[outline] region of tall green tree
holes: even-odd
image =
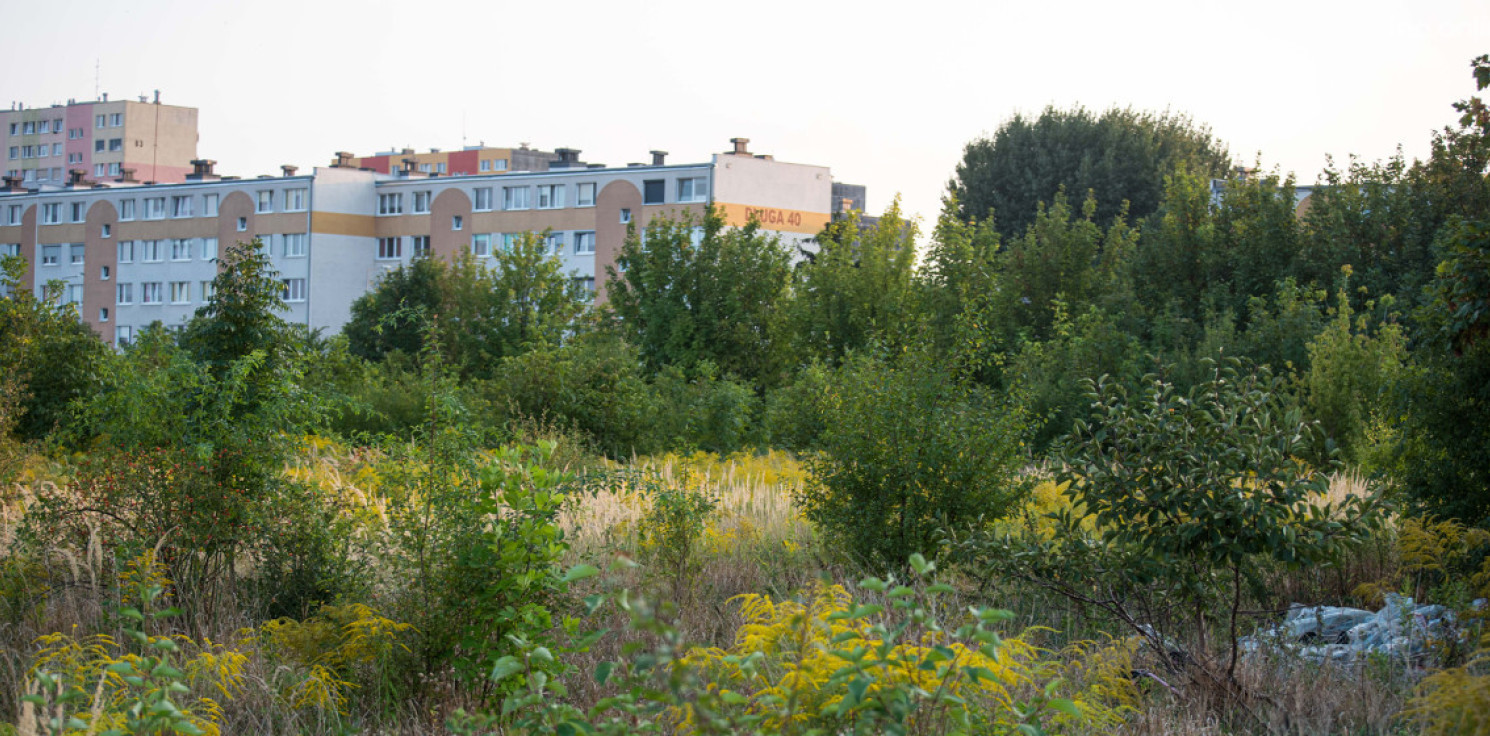
[[[418,356],[422,344],[424,328],[421,314],[432,315],[440,309],[440,282],[444,269],[441,261],[427,258],[416,258],[411,264],[394,269],[384,274],[375,288],[352,302],[350,319],[343,329],[351,353],[369,360],[382,360],[391,352],[397,351],[409,356]]]
[[[6,400],[0,410],[11,412],[6,421],[22,439],[39,439],[48,434],[66,415],[69,403],[87,396],[96,388],[99,370],[110,357],[107,348],[81,320],[74,305],[61,304],[62,291],[59,285],[49,284],[36,294],[21,283],[26,264],[19,257],[4,257],[0,263],[0,292],[8,292],[10,296],[0,296],[0,373],[7,376]]]
[[[1048,106],[1037,118],[1015,113],[990,136],[969,142],[948,188],[960,205],[963,220],[996,217],[1002,232],[1019,236],[1035,219],[1039,202],[1049,203],[1062,188],[1078,197],[1093,192],[1099,205],[1093,220],[1104,227],[1127,208],[1128,217],[1139,221],[1157,209],[1164,192],[1164,177],[1182,164],[1202,176],[1223,177],[1232,166],[1227,148],[1204,126],[1181,114],[1141,112],[1128,108],[1113,108],[1099,115],[1079,106],[1067,111]]]
[[[857,216],[832,223],[817,237],[819,252],[798,268],[792,323],[800,364],[815,358],[836,362],[849,351],[862,349],[877,341],[899,341],[916,318],[916,299],[914,278],[916,225],[901,216],[898,198],[872,226],[861,227]]]
[[[711,209],[697,222],[689,217],[653,219],[644,230],[629,232],[607,286],[613,327],[638,348],[648,367],[654,371],[670,364],[690,371],[707,361],[724,373],[738,376],[760,387],[778,384],[783,376],[781,329],[782,308],[789,294],[791,253],[777,238],[765,235],[754,221],[743,228],[726,228],[718,211]]]

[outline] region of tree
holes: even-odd
[[[1049,516],[977,532],[963,547],[964,559],[979,557],[988,568],[1026,580],[1073,600],[1104,611],[1145,639],[1177,669],[1206,684],[1220,683],[1234,693],[1241,605],[1262,564],[1297,566],[1329,561],[1348,544],[1363,539],[1379,518],[1374,500],[1352,497],[1340,503],[1329,502],[1327,468],[1312,467],[1300,458],[1316,429],[1294,409],[1283,409],[1283,384],[1264,367],[1252,369],[1232,358],[1223,364],[1212,363],[1209,378],[1184,394],[1161,375],[1149,375],[1132,391],[1105,378],[1088,382],[1092,410],[1088,421],[1080,422],[1062,450],[1055,482],[1067,485],[1066,504]],[[1222,669],[1212,666],[1212,633],[1219,628],[1226,647]]]
[[[556,344],[576,328],[580,316],[585,313],[589,295],[562,270],[562,263],[549,249],[543,234],[521,233],[505,248],[497,249],[489,263],[465,253],[452,262],[422,257],[385,275],[376,288],[353,303],[351,320],[344,328],[352,354],[379,361],[396,351],[412,358],[421,354],[427,334],[436,335],[446,360],[467,378],[490,378],[502,358],[517,355],[540,344]]]
[[[797,346],[797,364],[820,358],[835,363],[850,351],[863,349],[876,341],[899,341],[916,316],[914,276],[916,226],[901,217],[898,198],[874,225],[862,228],[857,216],[829,224],[817,237],[819,251],[798,269],[795,300],[792,305],[792,329]]]
[[[80,318],[75,307],[61,303],[61,287],[50,283],[37,295],[20,283],[26,264],[18,257],[0,258],[0,292],[9,292],[9,296],[0,296],[0,373],[7,376],[4,391],[7,397],[0,411],[14,411],[6,419],[20,438],[36,440],[47,435],[67,414],[70,402],[89,396],[96,388],[99,370],[110,357],[107,348]]]
[[[765,235],[755,221],[742,228],[726,228],[719,212],[711,208],[698,223],[686,216],[680,219],[656,218],[642,231],[629,233],[613,269],[609,269],[608,301],[613,327],[637,347],[650,370],[673,364],[690,372],[707,361],[725,375],[736,375],[760,387],[778,384],[783,378],[780,316],[791,279],[791,253],[777,238]]]
[[[213,291],[206,304],[198,310],[184,331],[181,342],[196,361],[207,366],[217,378],[222,379],[231,365],[257,351],[270,361],[285,345],[286,323],[280,315],[286,308],[283,299],[284,286],[271,266],[267,249],[257,237],[250,242],[238,242],[228,247],[219,261],[219,271],[213,282]]]
[[[1068,111],[1048,107],[1034,120],[1018,113],[1001,125],[992,137],[968,142],[949,189],[959,203],[964,221],[996,217],[1003,232],[1018,236],[1035,218],[1039,202],[1049,202],[1061,188],[1077,197],[1093,191],[1099,206],[1093,221],[1104,227],[1127,208],[1128,217],[1140,221],[1158,208],[1166,175],[1182,164],[1202,176],[1224,177],[1232,166],[1226,147],[1205,127],[1180,114],[1143,112],[1114,108],[1098,116],[1079,106]]]

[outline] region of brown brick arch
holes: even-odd
[[[466,252],[473,226],[471,215],[472,211],[472,202],[465,192],[457,188],[451,187],[443,190],[435,198],[430,207],[430,246],[432,255],[447,261],[453,261],[461,252]],[[463,229],[457,232],[452,229],[453,217],[462,217]]]
[[[105,342],[114,343],[117,317],[115,285],[118,277],[117,264],[118,215],[115,206],[111,202],[99,200],[93,203],[85,217],[83,295],[81,314],[83,321],[91,326]],[[108,309],[110,314],[107,322],[99,322],[100,309]],[[106,224],[113,231],[109,238],[104,238],[102,231]],[[101,277],[105,267],[109,273],[108,280]]]
[[[620,222],[620,209],[630,209],[634,220],[639,222],[642,211],[642,193],[630,181],[618,180],[609,183],[597,194],[595,216],[596,246],[595,261],[596,295],[595,304],[600,305],[606,301],[605,281],[608,277],[606,268],[613,268],[627,233],[627,225]]]

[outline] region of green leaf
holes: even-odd
[[[1050,707],[1056,710],[1078,719],[1084,717],[1080,710],[1072,700],[1063,698],[1054,698],[1047,701]]]
[[[570,568],[564,575],[561,580],[565,583],[570,583],[585,579],[594,576],[600,572],[599,568],[591,565],[581,564]]]
[[[497,660],[494,664],[489,678],[494,682],[499,682],[507,677],[524,669],[524,664],[515,656],[508,655]]]
[[[594,672],[594,679],[599,684],[605,684],[609,678],[615,665],[612,661],[602,661],[596,665]]]

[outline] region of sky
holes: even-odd
[[[899,194],[904,210],[930,225],[966,143],[994,132],[1010,115],[1080,105],[1097,111],[1116,105],[1187,114],[1227,144],[1238,163],[1295,173],[1300,183],[1314,182],[1330,154],[1337,160],[1426,156],[1432,132],[1454,121],[1453,102],[1475,94],[1468,62],[1490,50],[1490,2],[1327,2],[1255,0],[1246,2],[854,2],[559,2],[322,0],[231,2],[0,0],[0,28],[9,61],[0,75],[0,101],[39,106],[108,93],[113,100],[160,93],[163,102],[200,108],[198,156],[217,160],[220,174],[278,174],[278,165],[325,166],[338,150],[364,155],[397,147],[454,149],[464,145],[577,147],[586,161],[613,165],[649,161],[648,150],[668,150],[670,163],[700,162],[730,148],[730,137],[748,137],[751,152],[831,167],[835,180],[868,186],[868,210],[878,213]]]

